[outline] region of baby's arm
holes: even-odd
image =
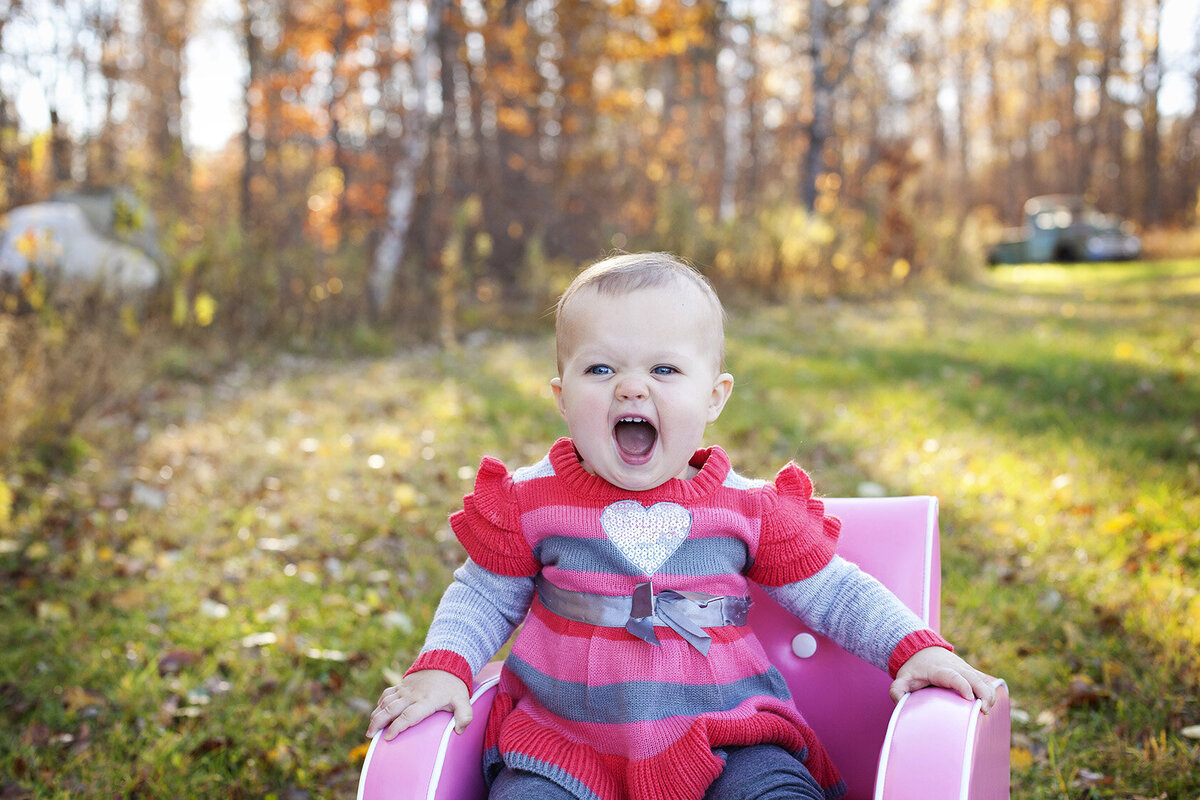
[[[924,625],[922,621],[884,586],[852,563],[835,556],[824,568],[808,578],[778,587],[764,587],[770,596],[818,633],[831,639],[845,650],[889,672],[895,679],[890,691],[896,700],[906,692],[931,685],[941,686],[958,692],[968,699],[979,697],[986,712],[995,703],[995,693],[990,678],[972,667],[949,650],[947,643]]]
[[[534,595],[533,579],[499,576],[468,560],[455,574],[455,580],[447,589],[436,611],[420,655],[401,683],[385,690],[370,720],[366,735],[371,736],[386,728],[385,738],[390,739],[438,710],[454,712],[456,728],[460,733],[471,720],[469,696],[472,677],[492,658],[524,618]]]

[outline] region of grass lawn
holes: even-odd
[[[0,477],[0,711],[0,797],[348,797],[355,788],[368,710],[413,658],[442,589],[463,555],[445,523],[485,452],[516,465],[535,460],[564,429],[549,395],[554,350],[548,336],[513,340],[494,333],[452,353],[429,349],[350,363],[290,357],[235,369],[206,384],[164,379],[146,388],[143,402],[90,423],[82,469],[37,490],[14,475]],[[710,438],[725,445],[742,473],[768,476],[790,457],[808,468],[824,495],[936,493],[941,499],[944,558],[944,630],[968,659],[1008,680],[1014,699],[1013,794],[1023,798],[1197,798],[1200,790],[1200,261],[1146,264],[1001,268],[974,285],[936,289],[879,303],[817,303],[733,313],[728,360],[738,388]]]

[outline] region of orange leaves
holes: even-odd
[[[497,110],[497,123],[505,130],[518,136],[525,137],[531,136],[534,131],[534,127],[526,108],[506,106]]]

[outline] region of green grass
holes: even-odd
[[[90,446],[79,472],[42,488],[7,477],[12,510],[0,510],[0,710],[0,796],[13,797],[120,796],[346,797],[355,786],[367,713],[381,690],[413,658],[441,590],[462,554],[445,523],[484,452],[518,465],[538,457],[564,429],[550,400],[551,341],[493,336],[455,353],[426,350],[355,362],[290,358],[233,371],[211,382],[167,381],[148,390],[152,405],[96,420],[84,435]],[[825,495],[852,495],[868,480],[894,494],[927,493],[941,497],[944,562],[944,630],[968,659],[1008,680],[1014,699],[1014,796],[1034,798],[1200,797],[1200,743],[1182,732],[1200,723],[1200,311],[1200,262],[998,269],[977,285],[939,289],[872,304],[811,304],[736,312],[730,326],[730,368],[739,383],[713,435],[747,474],[770,475],[789,457],[808,467]]]

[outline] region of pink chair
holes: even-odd
[[[803,626],[756,587],[750,621],[773,662],[786,678],[799,709],[822,740],[844,777],[850,799],[959,798],[977,800],[1009,797],[1010,704],[1005,682],[997,680],[998,703],[989,714],[981,714],[979,701],[967,701],[951,691],[931,687],[905,696],[895,705],[889,696],[890,677]],[[454,735],[451,715],[441,711],[388,742],[376,735],[362,769],[358,794],[360,800],[473,800],[487,797],[480,769],[484,723],[497,687],[500,663],[492,663],[479,673],[473,697],[474,721],[462,735]],[[907,497],[875,499],[826,499],[827,510],[844,521],[838,553],[875,576],[936,631],[940,624],[940,562],[936,497]]]

